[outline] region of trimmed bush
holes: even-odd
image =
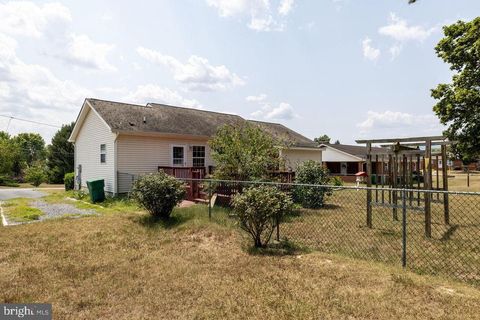
[[[20,185],[17,183],[13,180],[8,177],[0,175],[0,186],[14,187],[18,187]]]
[[[301,184],[324,185],[329,185],[332,181],[329,175],[328,169],[324,168],[320,162],[310,160],[303,163],[297,167],[295,182]],[[323,187],[295,186],[294,195],[295,202],[299,203],[305,208],[310,208],[314,209],[323,207],[326,195],[331,195],[332,191],[331,188]]]
[[[47,176],[45,172],[45,168],[43,166],[39,165],[34,165],[30,167],[28,167],[25,171],[25,181],[29,182],[31,184],[35,187],[37,187],[42,183],[46,181]]]
[[[262,247],[268,244],[275,228],[281,221],[285,215],[291,212],[293,208],[293,204],[289,196],[275,187],[262,185],[246,189],[243,193],[236,195],[232,201],[234,210],[240,221],[240,227],[247,232],[248,232],[254,242],[254,247]]]
[[[73,190],[74,188],[74,182],[75,176],[74,172],[70,172],[72,173],[66,173],[64,176],[64,181],[65,189],[66,191]]]
[[[136,180],[132,188],[131,197],[150,213],[155,219],[168,219],[174,207],[183,200],[186,194],[186,188],[184,183],[170,176],[163,172],[159,172],[143,176]]]

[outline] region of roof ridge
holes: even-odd
[[[245,119],[239,115],[235,114],[231,114],[223,112],[207,110],[200,109],[188,107],[178,106],[171,105],[167,104],[159,103],[152,102],[154,103],[149,102],[151,103],[147,103],[147,107],[149,105],[156,106],[154,105],[181,109],[192,110],[202,112],[213,113],[230,116],[238,117],[242,119],[243,120],[247,120]]]
[[[258,120],[246,119],[247,121],[252,122],[266,123],[269,124],[281,125],[285,127],[287,127],[282,124],[277,122],[271,122]]]
[[[119,104],[127,105],[131,106],[146,107],[146,105],[142,105],[138,104],[130,103],[116,101],[103,99],[93,98],[86,98],[87,101],[94,100],[98,101],[114,103]]]

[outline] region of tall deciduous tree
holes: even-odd
[[[20,133],[13,138],[13,142],[15,143],[18,148],[20,156],[20,161],[30,168],[34,163],[45,160],[46,155],[45,142],[41,135],[37,133]]]
[[[3,131],[0,131],[0,176],[10,176],[13,170],[16,152],[16,150],[12,141],[9,134]]]
[[[48,178],[50,183],[63,183],[63,180],[65,173],[73,172],[74,168],[74,147],[72,143],[68,142],[68,139],[74,127],[74,122],[63,126],[58,130],[52,139],[52,143],[48,147],[47,165],[48,167]]]
[[[331,140],[331,138],[327,135],[325,134],[316,138],[314,138],[314,141],[319,144],[329,144]]]
[[[215,160],[216,166],[213,176],[217,179],[254,180],[259,180],[267,178],[270,171],[275,170],[280,166],[281,162],[279,155],[279,150],[275,146],[273,138],[257,127],[247,124],[240,126],[234,126],[228,125],[221,127],[213,138],[208,142],[212,151],[212,158]]]
[[[433,110],[444,124],[449,126],[445,133],[451,140],[457,140],[456,151],[466,161],[473,159],[480,154],[480,31],[480,16],[469,22],[459,21],[443,28],[445,36],[436,47],[437,55],[447,63],[454,72],[451,84],[439,84],[432,92],[432,96],[438,101]]]

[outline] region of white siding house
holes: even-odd
[[[145,106],[120,103],[95,99],[86,99],[81,109],[69,140],[75,144],[75,162],[76,188],[85,188],[87,180],[96,179],[105,179],[105,192],[116,194],[129,192],[134,178],[139,175],[158,171],[160,167],[167,172],[201,172],[204,176],[214,165],[207,142],[220,126],[243,124],[247,121],[272,135],[276,141],[288,141],[289,147],[283,147],[281,155],[291,169],[295,170],[298,164],[306,160],[322,161],[322,150],[311,140],[280,124],[245,120],[239,116],[200,110],[155,104],[149,104]]]
[[[124,193],[130,191],[131,181],[129,175],[140,175],[146,173],[157,171],[159,166],[169,167],[173,167],[173,147],[180,147],[184,149],[185,156],[183,166],[186,167],[193,167],[193,146],[200,146],[205,148],[205,166],[213,166],[214,164],[210,156],[210,150],[207,144],[207,140],[200,140],[180,138],[134,135],[121,135],[117,141],[117,152],[118,164],[117,169],[119,173],[120,171],[118,185],[118,193]]]
[[[105,179],[105,190],[111,193],[115,193],[115,146],[116,134],[112,133],[109,127],[95,111],[89,108],[86,112],[85,118],[77,136],[75,140],[75,153],[74,157],[75,165],[75,172],[77,177],[81,177],[81,183],[82,187],[86,187],[86,181],[98,178]],[[100,156],[103,145],[105,148],[103,159]]]

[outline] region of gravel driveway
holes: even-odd
[[[39,219],[42,220],[53,218],[61,217],[67,215],[91,215],[96,214],[96,210],[89,210],[76,208],[76,207],[70,204],[62,203],[58,203],[52,204],[41,200],[31,201],[30,206],[37,208],[41,210],[43,214]]]
[[[40,198],[47,195],[46,194],[46,193],[39,191],[35,189],[0,189],[0,201],[16,198]]]
[[[34,200],[47,195],[45,192],[40,191],[37,189],[0,189],[0,202],[10,199],[19,198],[29,198],[33,200],[27,205],[40,209],[43,214],[38,220],[43,220],[60,217],[68,215],[73,215],[77,216],[86,215],[92,215],[97,214],[95,210],[80,209],[71,204],[65,203],[48,203],[42,200]],[[9,225],[22,224],[22,222],[9,221],[8,217],[4,214],[2,209],[1,225]]]

